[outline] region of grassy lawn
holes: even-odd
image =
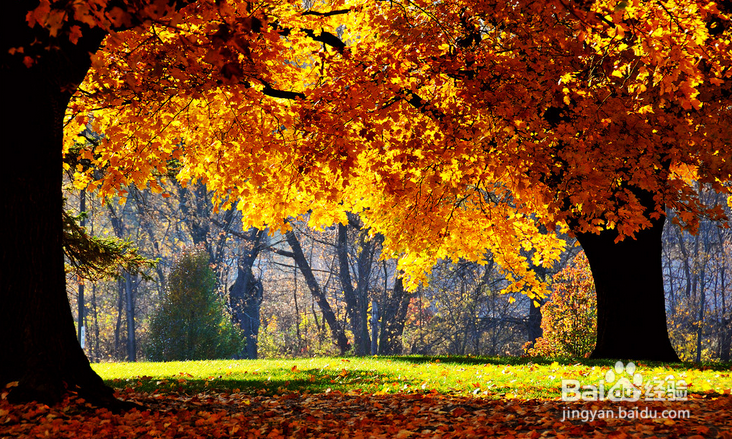
[[[515,358],[435,357],[401,357],[355,358],[350,357],[283,360],[197,361],[193,362],[93,364],[94,369],[129,402],[141,404],[138,408],[117,413],[93,405],[72,393],[62,403],[51,407],[38,403],[12,404],[0,397],[0,438],[52,437],[73,439],[111,437],[159,438],[409,438],[457,439],[495,437],[536,439],[543,437],[583,438],[588,437],[675,437],[682,438],[719,437],[732,439],[730,364],[639,364],[629,375],[627,367],[610,376],[616,362]],[[610,401],[605,399],[570,402],[560,400],[562,379],[576,379],[581,386],[615,382],[640,375],[643,382],[686,382],[689,392],[687,400]]]
[[[578,379],[582,385],[597,385],[614,366],[612,361],[532,359],[526,358],[450,357],[406,357],[324,358],[275,360],[233,360],[154,363],[109,363],[93,364],[94,368],[110,386],[120,389],[129,388],[142,392],[177,393],[221,392],[272,395],[294,392],[314,394],[334,391],[378,395],[393,394],[428,393],[459,396],[476,396],[492,399],[558,399],[561,394],[562,379]],[[642,375],[644,383],[655,380],[686,381],[690,395],[729,393],[732,387],[731,364],[680,364],[668,365],[639,363],[635,372]]]

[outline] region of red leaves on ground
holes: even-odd
[[[93,409],[80,399],[72,398],[53,408],[40,404],[11,405],[0,400],[0,437],[49,437],[94,438],[102,437],[173,438],[340,437],[359,438],[374,437],[395,438],[438,437],[513,437],[517,438],[610,436],[614,438],[637,437],[715,437],[732,438],[732,422],[729,417],[732,407],[732,399],[729,395],[678,402],[604,403],[595,402],[578,404],[543,400],[494,400],[419,394],[373,395],[334,392],[313,395],[293,393],[273,396],[255,396],[242,393],[204,393],[191,396],[187,395],[142,393],[128,390],[122,396],[146,405],[146,410],[114,414],[104,409]],[[655,419],[627,416],[623,419],[567,420],[572,409],[584,413],[640,413],[644,408],[659,415]],[[661,417],[664,410],[689,410],[688,419]]]

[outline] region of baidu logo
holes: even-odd
[[[630,362],[626,365],[619,360],[613,368],[607,371],[602,379],[596,384],[581,385],[580,380],[570,379],[562,380],[562,401],[639,401],[643,395],[645,400],[686,400],[687,388],[685,381],[675,379],[673,375],[669,375],[664,379],[654,378],[650,380],[644,380],[643,376],[638,372],[634,363]]]

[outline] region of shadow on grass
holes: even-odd
[[[252,374],[228,376],[216,376],[205,379],[176,377],[158,378],[145,376],[126,379],[117,379],[105,381],[113,388],[120,389],[130,388],[136,391],[154,393],[152,392],[187,394],[194,394],[206,392],[220,392],[271,395],[291,392],[310,393],[323,393],[336,390],[341,392],[358,391],[373,393],[378,391],[384,383],[398,381],[397,374],[386,373],[363,369],[342,370],[313,368],[304,370],[274,369],[268,371],[273,375],[284,375],[284,378],[271,378],[267,373],[256,375]],[[409,380],[402,379],[402,383],[407,384],[407,389],[413,385]]]
[[[482,364],[503,365],[526,365],[530,364],[549,365],[556,362],[560,365],[582,365],[590,367],[595,366],[607,367],[615,365],[618,360],[614,359],[594,359],[559,357],[555,358],[545,357],[507,357],[460,356],[379,356],[378,359],[387,359],[417,364],[440,362],[446,364],[478,365]],[[695,363],[691,362],[679,363],[668,363],[653,361],[637,361],[633,363],[649,367],[665,367],[677,370],[704,370],[729,371],[732,367],[732,362],[705,362]],[[619,360],[625,363],[629,360]]]
[[[568,376],[563,372],[555,372],[557,366],[579,366],[609,368],[615,366],[616,360],[598,360],[566,358],[519,357],[433,356],[384,356],[359,359],[354,357],[328,359],[327,363],[316,366],[308,363],[309,359],[287,360],[286,364],[268,368],[257,362],[237,362],[235,366],[217,370],[214,375],[203,378],[176,369],[176,375],[141,376],[110,380],[106,383],[115,388],[154,393],[196,394],[210,392],[237,393],[271,395],[294,392],[305,393],[324,393],[329,391],[375,393],[433,393],[470,395],[476,393],[491,398],[499,398],[508,393],[518,393],[523,397],[550,398],[558,394],[558,384],[552,381],[544,383],[544,376],[537,378],[535,368],[519,367],[530,365],[547,366],[547,375]],[[692,370],[730,371],[730,363],[684,363],[666,364],[658,362],[635,362],[642,367],[662,367],[674,372]],[[480,365],[517,366],[515,373],[507,373],[502,370],[494,375],[486,375],[478,371],[475,378],[460,376],[451,380],[453,370],[460,372]],[[436,364],[441,367],[416,367]],[[155,374],[156,370],[152,369],[148,373]]]
[[[615,360],[595,360],[571,358],[522,357],[495,357],[473,356],[385,356],[383,357],[379,356],[380,359],[389,359],[395,361],[401,361],[416,364],[433,363],[438,362],[446,364],[479,365],[489,364],[496,365],[525,365],[530,364],[549,365],[556,362],[562,365],[567,365],[580,364],[590,366],[607,366],[615,364]]]
[[[187,380],[183,383],[173,382],[166,382],[166,380],[151,380],[143,378],[127,382],[120,380],[114,380],[106,383],[117,389],[131,388],[136,391],[152,393],[199,394],[208,392],[225,393],[237,393],[269,395],[292,392],[323,393],[328,389],[346,391],[342,386],[333,386],[323,382],[312,382],[303,379],[283,380],[226,380],[222,379],[208,380],[201,380],[193,379]]]

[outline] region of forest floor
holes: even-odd
[[[40,404],[12,405],[6,402],[7,388],[0,395],[0,438],[13,437],[125,438],[330,437],[336,438],[499,437],[720,437],[732,439],[732,383],[730,364],[689,365],[621,364],[593,361],[490,358],[397,357],[393,358],[323,358],[319,359],[95,364],[94,368],[118,393],[118,398],[139,403],[143,407],[118,414],[95,408],[72,394],[61,404],[51,407]],[[613,394],[612,389],[639,382],[640,394]],[[611,400],[625,395],[626,401]],[[570,403],[572,396],[581,399]]]

